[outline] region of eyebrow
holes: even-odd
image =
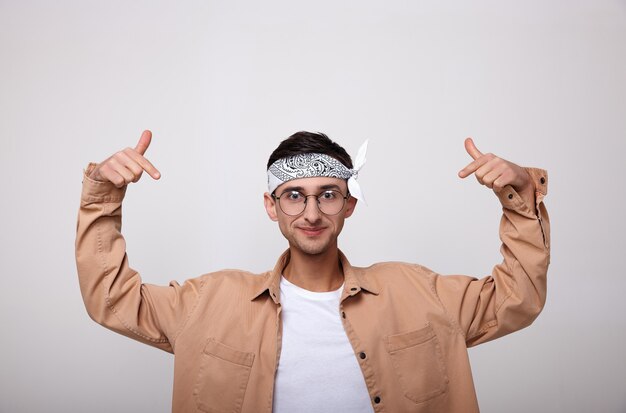
[[[328,185],[323,185],[318,187],[318,189],[323,190],[336,190],[341,191],[341,189],[338,185],[334,184],[326,184]],[[287,192],[294,191],[301,192],[305,189],[301,186],[289,186],[285,188],[284,188],[282,192]]]

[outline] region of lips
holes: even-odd
[[[305,235],[310,236],[317,236],[321,234],[324,230],[326,228],[322,227],[298,227],[298,229],[302,231]]]

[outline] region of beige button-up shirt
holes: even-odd
[[[374,410],[378,412],[478,412],[478,407],[466,348],[488,341],[528,326],[542,310],[546,296],[546,276],[549,263],[549,222],[543,199],[547,192],[547,173],[542,169],[527,168],[536,184],[536,209],[532,211],[509,185],[498,196],[504,208],[500,228],[502,262],[494,267],[491,275],[480,279],[459,275],[442,276],[420,265],[403,263],[379,263],[366,268],[353,267],[341,253],[345,282],[338,312],[365,380]],[[121,206],[126,187],[119,189],[112,184],[93,181],[85,175],[77,226],[76,257],[81,290],[88,313],[97,322],[124,335],[175,354],[175,366],[172,411],[177,412],[271,412],[275,375],[281,354],[281,310],[279,284],[281,273],[289,259],[288,250],[279,258],[273,270],[259,275],[237,270],[219,271],[188,280],[181,285],[175,282],[163,287],[144,283],[138,272],[129,266],[125,242],[121,232]]]

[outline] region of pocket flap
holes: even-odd
[[[406,333],[397,334],[395,335],[387,336],[387,351],[391,353],[421,344],[433,338],[435,334],[429,323],[424,328]]]
[[[204,353],[214,356],[229,362],[249,367],[252,367],[254,357],[254,353],[244,352],[237,350],[218,342],[211,338],[205,346]]]

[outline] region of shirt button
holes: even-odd
[[[366,358],[366,354],[363,352],[362,351],[359,355],[361,359],[365,359]]]
[[[545,178],[543,177],[540,178],[540,183],[543,184],[545,184]]]
[[[513,199],[513,194],[509,194],[508,197],[509,199]]]
[[[377,395],[374,399],[374,401],[377,405],[378,404],[381,402],[381,398],[378,396]]]

